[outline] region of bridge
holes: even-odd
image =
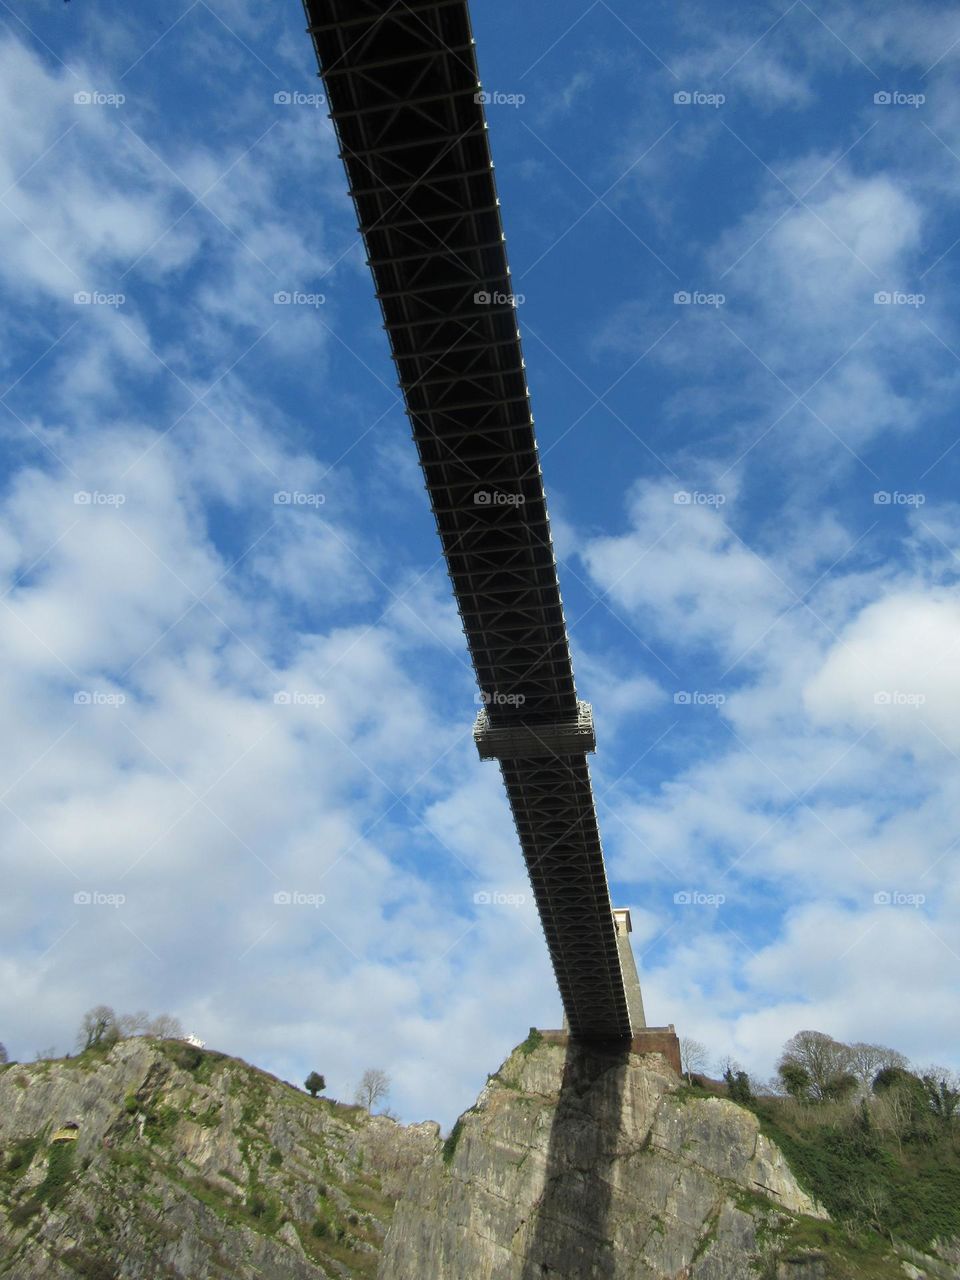
[[[499,762],[571,1034],[585,1040],[625,1040],[644,1026],[642,1002],[622,917],[613,918],[587,758],[596,747],[591,707],[577,696],[551,535],[467,4],[463,0],[302,0],[378,298],[482,699],[474,735],[481,758]]]

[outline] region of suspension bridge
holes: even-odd
[[[644,1034],[644,1010],[629,941],[629,912],[612,912],[587,756],[596,747],[592,708],[577,695],[545,497],[467,0],[302,0],[387,334],[483,703],[473,731],[481,759],[499,762],[570,1031],[579,1040],[618,1041]]]

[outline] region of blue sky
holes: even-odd
[[[16,1057],[70,1044],[82,1011],[95,1002],[173,1012],[206,1041],[297,1081],[313,1067],[344,1097],[369,1064],[388,1069],[402,1116],[451,1121],[530,1024],[556,1026],[561,1013],[496,768],[479,764],[471,739],[475,689],[335,148],[299,6],[200,0],[141,15],[115,3],[0,3],[3,344],[0,515],[3,877],[0,1036]],[[558,3],[510,8],[476,0],[472,12],[530,384],[581,696],[594,702],[600,747],[593,769],[614,900],[631,908],[648,1015],[768,1076],[784,1039],[803,1026],[894,1045],[919,1062],[958,1066],[960,720],[957,466],[960,111],[956,80],[960,17],[937,5],[747,4],[736,7]]]

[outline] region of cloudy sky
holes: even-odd
[[[0,1038],[22,1060],[51,1045],[66,1052],[89,1005],[172,1012],[205,1041],[298,1082],[313,1067],[345,1098],[367,1065],[387,1069],[400,1115],[450,1122],[530,1025],[559,1026],[560,1008],[496,767],[478,762],[471,738],[476,691],[438,548],[298,1],[198,0],[137,12],[113,0],[0,0],[2,380],[3,486],[0,495],[0,696],[2,700]],[[959,324],[960,17],[947,6],[879,3],[699,5],[568,0],[527,7],[475,0],[472,9],[488,116],[580,693],[595,704],[600,747],[593,771],[615,903],[631,906],[648,1015],[767,1076],[785,1039],[801,1027],[893,1044],[917,1061],[959,1066],[960,872]]]

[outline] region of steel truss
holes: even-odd
[[[482,758],[498,758],[570,1028],[580,1038],[623,1038],[631,1031],[586,753],[595,747],[589,707],[577,699],[479,81],[467,0],[303,0],[379,302],[477,679],[486,701],[475,731]]]

